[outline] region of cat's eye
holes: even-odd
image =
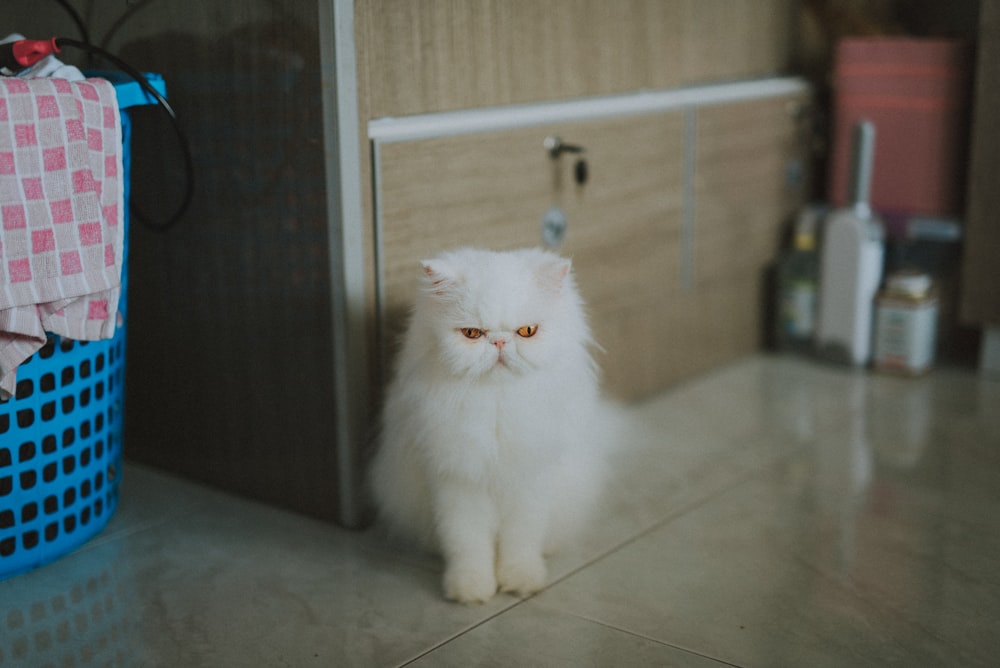
[[[523,338],[527,338],[531,337],[535,335],[538,329],[538,325],[525,325],[516,330],[516,332],[519,336]]]
[[[483,331],[477,328],[469,327],[464,327],[459,330],[466,338],[471,339],[477,339],[483,336]]]

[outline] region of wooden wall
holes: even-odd
[[[788,0],[502,0],[360,0],[355,3],[361,97],[366,109],[363,119],[610,94],[770,75],[787,70],[795,3]]]
[[[569,232],[560,252],[572,256],[598,339],[607,351],[601,358],[608,387],[619,396],[636,399],[761,347],[765,268],[779,248],[780,229],[808,193],[808,180],[789,185],[787,169],[793,163],[808,171],[809,158],[794,112],[809,100],[781,98],[698,110],[696,136],[685,139],[684,112],[539,127],[381,146],[376,173],[380,238],[369,237],[372,255],[381,254],[381,265],[372,280],[373,323],[372,332],[387,363],[412,295],[420,259],[445,248],[467,244],[503,248],[540,244],[540,218],[555,203],[568,214]],[[595,97],[773,76],[788,71],[796,3],[789,0],[545,0],[489,0],[461,3],[438,0],[369,0],[355,3],[359,75],[359,109],[362,122],[383,118]],[[561,178],[540,144],[549,133],[586,146],[592,178],[584,188],[574,187],[568,170],[573,161],[563,158]],[[693,258],[684,260],[683,219],[685,207],[694,212]],[[696,172],[685,175],[684,154],[693,150]],[[365,193],[373,231],[375,185]],[[684,283],[685,260],[696,269]],[[686,196],[685,177],[694,185]]]

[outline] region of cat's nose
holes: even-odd
[[[507,340],[503,338],[497,338],[492,341],[493,345],[495,345],[498,351],[502,351],[507,342]]]

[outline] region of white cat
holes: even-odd
[[[462,248],[423,262],[425,277],[399,354],[397,373],[387,391],[380,446],[372,468],[373,491],[380,514],[387,522],[440,550],[445,560],[444,593],[448,599],[469,603],[487,601],[499,590],[527,596],[546,584],[545,555],[579,529],[592,513],[602,486],[610,431],[590,350],[594,346],[568,260],[535,248],[504,253]]]

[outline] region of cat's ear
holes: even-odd
[[[435,294],[445,294],[450,287],[458,282],[459,275],[447,261],[440,259],[435,259],[431,260],[425,260],[421,262],[422,267],[430,288]]]
[[[571,269],[571,261],[563,258],[558,258],[550,262],[547,262],[540,267],[536,274],[536,282],[543,289],[553,294],[557,295],[561,293],[566,279]]]

